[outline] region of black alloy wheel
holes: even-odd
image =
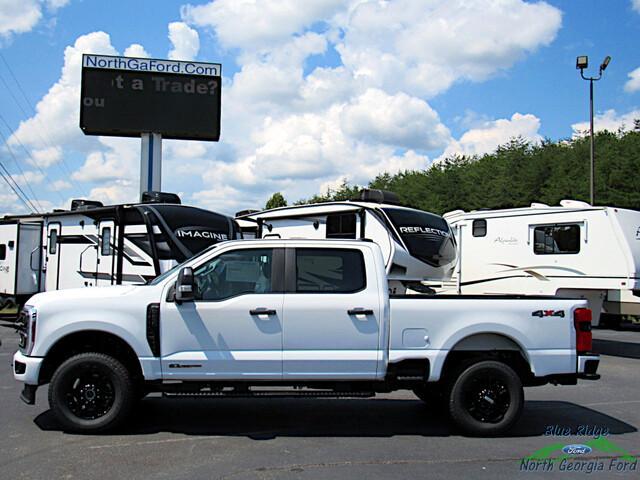
[[[492,436],[501,434],[507,431],[514,425],[521,415],[524,403],[524,394],[521,380],[518,375],[510,366],[498,361],[481,361],[464,369],[453,382],[449,392],[448,403],[449,413],[452,419],[466,434],[482,436]]]
[[[76,375],[70,375],[67,380],[65,399],[67,408],[77,417],[87,420],[94,420],[107,414],[113,405],[115,398],[115,388],[108,375],[94,364],[86,364],[84,372],[80,372]]]
[[[135,388],[128,370],[120,361],[108,355],[99,353],[82,353],[68,359],[60,365],[53,375],[49,389],[49,405],[65,430],[80,432],[99,432],[115,428],[127,417],[136,398]]]

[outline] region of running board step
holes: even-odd
[[[257,391],[225,391],[177,392],[164,392],[163,396],[171,398],[197,397],[206,398],[268,398],[286,398],[295,397],[312,398],[316,397],[327,398],[347,398],[351,397],[362,398],[366,398],[375,396],[375,392],[346,392],[324,391],[291,390],[293,391],[277,390],[272,391],[266,390],[259,390]]]

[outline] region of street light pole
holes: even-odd
[[[595,159],[594,136],[594,95],[593,78],[590,78],[590,204],[593,206],[595,203]]]
[[[599,68],[599,75],[596,77],[584,77],[584,69],[588,67],[588,56],[578,56],[576,63],[576,68],[579,69],[582,79],[590,81],[590,203],[593,207],[595,203],[595,154],[594,131],[594,89],[593,82],[601,79],[604,71],[611,60],[611,56],[606,56]]]

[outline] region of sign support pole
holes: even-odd
[[[143,133],[141,136],[141,159],[140,182],[140,195],[146,191],[161,191],[161,176],[162,154],[162,135],[155,133]]]

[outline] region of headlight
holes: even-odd
[[[36,336],[37,312],[36,308],[25,306],[22,310],[18,318],[17,324],[17,328],[19,335],[19,347],[23,354],[30,355],[34,347]]]

